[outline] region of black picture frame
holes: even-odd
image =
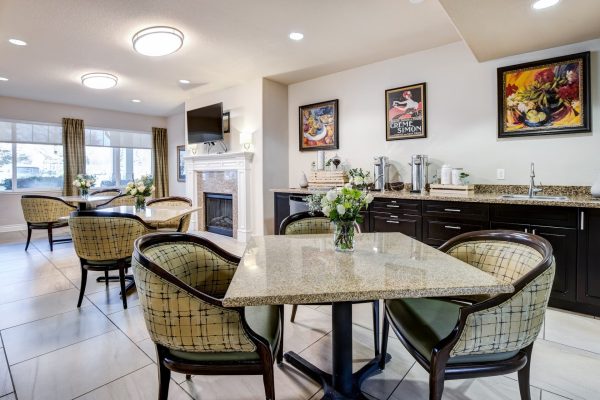
[[[186,150],[186,146],[184,145],[180,145],[176,147],[177,151],[177,181],[180,182],[185,182],[186,180],[185,169],[185,163],[183,158],[185,155]]]
[[[223,114],[223,132],[226,133],[230,133],[230,127],[231,129],[230,122],[230,112],[226,112],[224,113]]]
[[[386,137],[386,141],[427,138],[427,86],[425,82],[385,90]]]
[[[590,61],[590,51],[497,68],[497,80],[498,138],[507,138],[591,132]],[[542,96],[536,97],[537,92],[543,92]],[[536,112],[530,116],[531,111]]]
[[[299,106],[299,152],[307,151],[332,150],[339,149],[339,99],[325,101],[306,105]],[[324,133],[318,133],[313,137],[319,137],[324,134],[324,136],[316,141],[310,139],[313,131],[319,132],[320,129]]]

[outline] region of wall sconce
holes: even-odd
[[[253,134],[250,130],[245,132],[240,132],[240,145],[247,151],[249,151],[252,145]]]
[[[190,152],[194,155],[196,155],[197,149],[197,144],[187,144],[186,146],[186,150]]]

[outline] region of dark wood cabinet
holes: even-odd
[[[418,240],[422,240],[422,219],[420,215],[421,211],[421,201],[407,200],[379,199],[375,199],[371,205],[369,215],[371,232],[399,232]]]
[[[577,301],[587,306],[591,306],[600,307],[600,209],[589,209],[585,210],[581,210],[579,236],[579,256],[577,284],[578,289],[577,294]]]
[[[468,221],[445,218],[437,218],[423,217],[423,242],[430,245],[438,247],[445,243],[448,240],[463,233],[480,230],[489,229],[489,222],[473,221]]]

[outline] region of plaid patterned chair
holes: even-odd
[[[28,231],[25,251],[27,251],[29,246],[32,232],[33,229],[42,229],[47,230],[50,249],[53,252],[53,243],[62,243],[71,241],[71,238],[53,239],[53,228],[63,227],[68,225],[68,217],[71,212],[78,208],[58,198],[49,196],[37,195],[23,195],[21,198],[22,211],[26,222]]]
[[[118,196],[122,194],[121,190],[116,188],[111,188],[109,189],[105,189],[97,190],[89,194],[92,196],[110,196],[108,195]]]
[[[104,271],[104,277],[107,287],[109,280],[108,271],[118,270],[122,301],[125,310],[127,306],[125,282],[127,279],[125,275],[126,270],[131,266],[131,258],[134,240],[147,233],[155,231],[155,229],[149,226],[137,216],[133,215],[92,211],[79,211],[71,213],[69,222],[75,250],[80,260],[82,277],[81,278],[80,292],[77,307],[81,306],[86,286],[88,270],[95,271]]]
[[[275,400],[273,368],[274,358],[281,364],[282,358],[283,306],[263,306],[239,308],[225,308],[222,304],[222,299],[235,272],[240,259],[218,247],[207,239],[182,233],[158,233],[139,238],[135,243],[132,265],[146,325],[157,350],[159,375],[159,400],[167,399],[171,371],[185,373],[189,379],[191,374],[224,375],[232,374],[237,375],[262,374],[267,400]]]
[[[555,267],[552,247],[549,242],[540,237],[516,231],[481,231],[467,233],[453,238],[442,246],[441,250],[502,280],[514,284],[514,293],[481,298],[424,298],[385,300],[386,313],[384,320],[382,352],[386,350],[390,324],[406,348],[413,356],[430,374],[429,387],[431,400],[441,400],[445,380],[501,375],[518,371],[518,376],[521,399],[530,399],[529,376],[533,343],[541,329],[554,277]]]
[[[333,234],[334,230],[334,225],[332,221],[321,212],[316,211],[314,212],[302,212],[290,215],[283,220],[280,226],[279,233],[281,235],[316,234]],[[375,356],[379,355],[380,342],[379,339],[379,301],[377,300],[372,302],[373,308],[373,323]],[[298,305],[292,305],[292,311],[290,321],[294,323]],[[359,224],[355,224],[355,228],[357,232],[361,232]]]
[[[192,199],[184,197],[171,196],[173,197],[166,197],[149,200],[146,205],[149,207],[192,207]],[[157,225],[157,229],[165,231],[173,231],[186,232],[188,231],[191,219],[191,214],[186,214],[186,215],[168,220]]]
[[[97,205],[97,209],[104,208],[108,208],[122,206],[135,206],[135,197],[126,194],[122,194],[116,196],[108,201],[104,203]]]

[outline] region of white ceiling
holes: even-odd
[[[283,83],[291,83],[360,65],[446,44],[460,39],[454,27],[437,1],[428,0],[415,6],[407,0],[79,0],[0,0],[0,75],[9,78],[9,82],[0,82],[0,95],[48,101],[156,115],[168,115],[192,94],[224,88],[253,78],[268,77]],[[139,30],[154,25],[168,25],[180,29],[185,35],[184,47],[174,54],[156,58],[142,56],[133,51],[130,38]],[[120,77],[117,88],[101,91],[84,88],[79,80],[82,74],[99,71],[112,73]],[[304,32],[304,40],[294,43],[287,36],[292,31]],[[7,40],[13,37],[25,40],[30,44],[25,47],[12,46]],[[178,79],[188,79],[197,85],[188,88],[179,84]],[[142,99],[142,104],[130,103],[133,98]]]

